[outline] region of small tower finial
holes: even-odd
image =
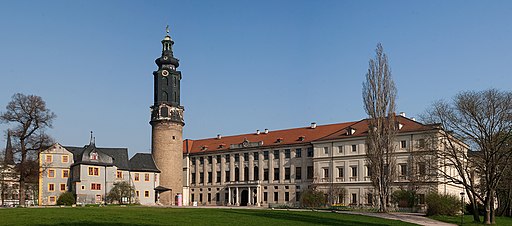
[[[167,25],[166,28],[166,35],[169,36],[170,28],[169,30],[169,25]]]
[[[93,144],[94,143],[93,138],[93,131],[90,131],[90,144]]]

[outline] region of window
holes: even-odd
[[[274,150],[273,153],[274,159],[279,159],[279,150]]]
[[[216,162],[219,163],[221,162],[221,155],[217,155],[216,158]]]
[[[344,168],[342,167],[338,167],[338,176],[339,178],[343,178],[344,176]]]
[[[370,167],[367,165],[366,166],[367,175],[365,176],[370,177],[372,176],[372,172]]]
[[[136,190],[135,193],[136,191],[136,197],[140,197],[140,191]]]
[[[268,151],[264,151],[263,153],[264,157],[264,160],[268,160],[269,156],[269,152]]]
[[[418,163],[418,171],[419,175],[423,176],[426,175],[426,163],[422,162],[420,163]]]
[[[81,188],[81,190],[85,190],[85,185],[82,185]]]
[[[200,164],[204,164],[204,157],[201,157],[199,158]]]
[[[399,164],[400,174],[400,176],[407,176],[407,164]]]
[[[191,196],[191,201],[195,201],[195,194],[192,193]]]
[[[265,192],[263,194],[263,201],[266,202],[268,201],[268,194],[269,193]]]
[[[55,176],[55,170],[51,169],[49,169],[48,172],[48,178],[54,178]]]
[[[289,159],[291,154],[289,153],[291,153],[290,149],[285,149],[284,154],[285,152],[285,158],[288,159]]]
[[[146,190],[145,192],[144,190],[144,197],[149,197],[150,196],[150,192]]]
[[[249,159],[249,153],[244,153],[244,161],[248,161]]]
[[[225,157],[226,164],[227,163],[231,162],[230,161],[230,156],[228,153]]]
[[[69,170],[67,169],[63,169],[62,172],[62,178],[68,178],[69,176]]]
[[[419,148],[424,148],[425,146],[425,139],[419,139],[418,144]]]
[[[279,193],[278,192],[274,192],[274,201],[277,202],[278,202],[279,197]]]
[[[425,204],[425,194],[417,194],[418,200],[418,204]]]
[[[307,157],[313,157],[314,156],[314,152],[312,147],[308,147],[307,150]]]
[[[150,181],[150,174],[149,173],[145,173],[145,181],[147,181],[145,182]]]
[[[269,179],[269,169],[264,169],[264,180],[268,181]]]
[[[287,167],[285,169],[285,180],[290,180],[290,169],[291,168]]]
[[[96,152],[92,152],[90,155],[90,160],[98,160],[98,154]]]
[[[327,168],[323,168],[323,178],[328,178],[329,176],[329,169]]]
[[[301,176],[302,172],[301,171],[301,167],[296,167],[295,175],[295,179],[297,180],[301,180]]]
[[[62,163],[68,163],[69,159],[69,156],[67,155],[62,155],[61,159]]]
[[[88,175],[91,176],[99,176],[99,168],[97,167],[88,167]]]
[[[66,191],[66,184],[62,183],[60,185],[60,191]]]
[[[212,164],[213,160],[212,162],[213,159],[213,156],[208,156],[208,163],[211,164]]]
[[[235,162],[239,162],[239,154],[235,154],[234,156]]]
[[[91,183],[91,190],[101,190],[101,184],[95,183]]]
[[[343,153],[343,146],[338,146],[338,153]]]
[[[208,172],[207,177],[207,183],[212,183],[212,172]]]
[[[199,195],[199,202],[202,203],[203,201],[203,195],[201,192]]]
[[[241,181],[239,180],[240,178],[240,172],[239,168],[235,168],[235,181]]]
[[[254,179],[255,180],[259,180],[259,170],[258,166],[255,166],[253,170],[255,171],[253,171]]]
[[[225,181],[230,181],[230,171],[228,171],[230,170],[226,171],[225,176]]]
[[[196,183],[196,173],[191,173],[191,183],[194,184]]]
[[[50,204],[51,203],[55,203],[56,201],[56,196],[50,196],[49,199]]]
[[[134,179],[135,181],[139,181],[140,180],[139,173],[135,173],[134,175]]]
[[[221,181],[221,171],[216,171],[216,183],[220,183]]]
[[[191,163],[194,167],[196,164],[195,160],[197,160],[195,158],[191,158]]]
[[[302,149],[300,148],[298,148],[294,151],[297,151],[295,153],[295,157],[300,158],[301,158],[302,154],[301,156]]]
[[[351,146],[352,153],[353,152],[357,152],[357,144],[356,146],[355,144]]]
[[[258,152],[254,152],[253,155],[253,157],[254,161],[260,160],[259,159],[259,153]]]
[[[285,201],[289,201],[289,192],[285,192]]]
[[[208,193],[207,196],[207,202],[210,203],[211,203],[211,193]]]
[[[51,163],[53,160],[53,156],[51,154],[47,154],[46,157],[46,163]]]
[[[199,175],[199,183],[202,184],[204,183],[204,174],[202,171]]]
[[[274,168],[274,180],[279,180],[279,176],[280,172],[279,174],[279,168]]]
[[[329,153],[329,151],[328,147],[324,147],[324,154],[328,155]]]
[[[51,183],[49,183],[48,186],[48,191],[50,192],[55,191],[55,184]]]
[[[372,205],[373,205],[373,194],[372,193],[368,193],[367,196],[367,204]]]
[[[407,146],[407,141],[405,140],[401,140],[400,143],[400,147],[401,149],[405,149]]]
[[[352,172],[352,177],[357,177],[357,166],[352,166],[350,167]]]
[[[249,167],[244,167],[244,176],[243,181],[248,181],[249,179]]]
[[[121,179],[123,178],[123,174],[122,171],[117,171],[116,174],[116,178]]]
[[[214,200],[219,201],[220,199],[220,193],[216,193],[216,199]]]
[[[357,204],[357,194],[355,193],[350,194],[352,195],[351,204]]]
[[[307,179],[313,179],[313,174],[314,176],[313,170],[313,166],[308,166],[307,169]]]

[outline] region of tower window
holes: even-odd
[[[168,93],[164,91],[162,93],[162,101],[168,101]]]
[[[168,108],[166,107],[162,107],[160,110],[160,115],[163,117],[168,117],[169,115]]]

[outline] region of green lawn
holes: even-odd
[[[454,224],[461,225],[461,217],[459,216],[451,217],[453,216],[431,216],[430,218],[441,221]],[[496,225],[500,226],[501,225],[505,226],[512,225],[512,218],[508,217],[497,217],[496,220]],[[480,223],[475,223],[474,224],[472,215],[465,215],[464,218],[464,224],[462,225],[475,226],[477,225],[480,226],[484,224]],[[482,221],[483,220],[483,216],[480,216]]]
[[[364,216],[323,212],[301,211],[271,210],[224,209],[190,208],[160,208],[138,207],[81,207],[73,208],[68,207],[64,208],[22,208],[0,209],[0,225],[120,225],[124,225],[128,226],[135,225],[212,225],[241,225],[245,226],[254,225],[261,225],[265,226],[274,225],[282,226],[287,225],[299,226],[300,225],[336,225],[359,226],[366,225],[370,226],[391,225],[415,225],[402,222]]]

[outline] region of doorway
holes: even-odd
[[[241,195],[240,202],[241,200],[240,205],[241,206],[247,206],[248,202],[248,192],[249,194],[248,190],[243,190],[241,191]]]

